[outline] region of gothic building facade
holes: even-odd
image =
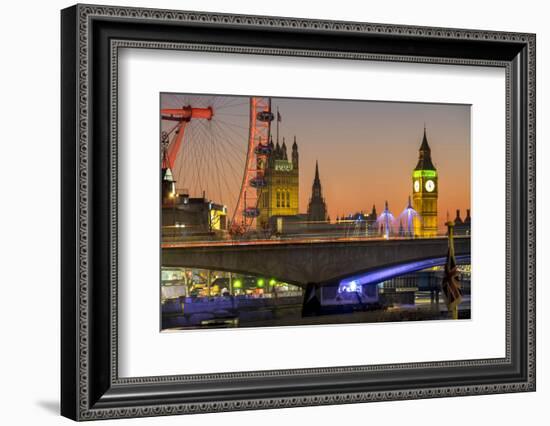
[[[285,138],[280,146],[278,141],[274,146],[272,138],[270,141],[270,153],[267,160],[267,166],[265,172],[266,186],[259,190],[259,199],[258,203],[259,213],[257,220],[257,229],[267,229],[270,225],[270,218],[275,217],[294,216],[298,214],[299,210],[299,158],[298,147],[295,136],[291,151],[291,155],[289,159]]]

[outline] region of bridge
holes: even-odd
[[[162,265],[166,267],[182,267],[207,269],[270,277],[304,287],[309,283],[327,283],[395,265],[445,257],[448,247],[448,240],[445,236],[422,239],[394,238],[388,240],[381,238],[368,238],[358,239],[346,238],[331,240],[288,240],[226,241],[190,243],[166,243],[162,245]],[[470,255],[470,236],[466,237],[455,237],[455,254],[460,255]]]

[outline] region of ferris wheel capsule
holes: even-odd
[[[243,213],[245,217],[251,218],[255,218],[259,216],[260,215],[260,211],[258,208],[254,207],[249,207],[245,209]]]
[[[255,177],[249,181],[250,186],[254,188],[262,188],[266,186],[267,184],[267,180],[263,177]]]
[[[257,120],[263,122],[270,122],[274,120],[274,115],[272,112],[268,111],[261,111],[257,113]]]
[[[259,143],[255,148],[255,153],[258,155],[269,155],[272,151],[270,145],[266,145]]]

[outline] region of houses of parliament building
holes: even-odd
[[[312,186],[312,194],[309,202],[307,214],[299,214],[299,154],[295,136],[289,157],[285,137],[281,145],[270,140],[270,154],[267,161],[267,166],[265,171],[266,187],[261,189],[258,202],[259,214],[256,224],[258,230],[270,230],[281,233],[285,229],[293,229],[302,228],[305,223],[325,223],[330,220],[328,216],[326,204],[322,194],[318,163],[316,163],[315,176]]]
[[[267,166],[265,171],[266,187],[260,190],[258,205],[259,213],[256,224],[258,229],[265,229],[269,227],[271,218],[276,217],[290,217],[298,215],[299,211],[299,158],[298,147],[295,136],[290,159],[289,160],[285,138],[280,146],[278,141],[274,146],[272,138],[269,143],[270,149],[270,154],[267,160]]]
[[[329,216],[326,202],[323,196],[318,161],[315,165],[315,173],[308,205],[307,213],[299,213],[299,198],[300,184],[299,173],[300,167],[298,145],[295,136],[289,157],[284,137],[282,145],[270,143],[271,149],[265,176],[268,183],[259,196],[259,207],[260,213],[257,223],[257,230],[269,230],[278,234],[285,233],[320,232],[342,232],[343,228],[352,226],[356,229],[363,229],[359,234],[376,236],[379,232],[375,205],[370,213],[359,212],[340,217],[332,224]],[[438,172],[432,160],[426,129],[425,127],[419,149],[417,163],[412,172],[412,208],[418,213],[413,222],[413,229],[409,236],[413,237],[430,238],[438,235],[438,197],[439,193]],[[463,222],[457,210],[457,234],[469,235],[470,231],[470,213],[468,209],[466,218]],[[391,233],[397,235],[405,234],[403,223],[396,223]],[[365,221],[362,227],[356,223]]]

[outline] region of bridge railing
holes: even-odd
[[[409,241],[438,240],[447,239],[447,235],[440,235],[429,237],[399,237],[399,236],[387,238],[378,236],[346,237],[320,236],[309,236],[300,238],[287,236],[274,238],[237,238],[231,239],[221,238],[217,238],[213,236],[188,238],[176,238],[178,237],[163,238],[161,244],[163,247],[196,246],[238,245],[265,244],[267,245],[278,244],[322,243],[341,242],[383,241]],[[470,236],[456,236],[454,240],[470,239]]]

